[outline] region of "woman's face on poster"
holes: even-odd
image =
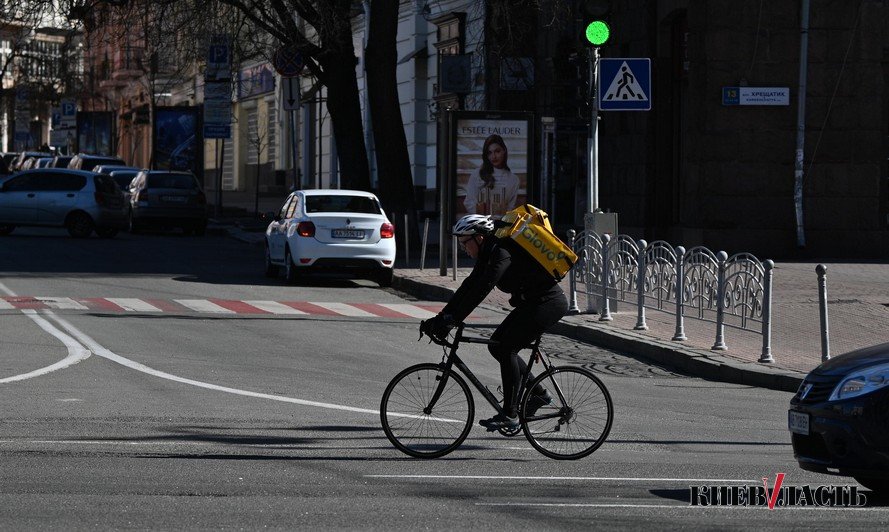
[[[488,161],[496,168],[503,168],[506,154],[504,147],[495,142],[488,145],[487,155]]]

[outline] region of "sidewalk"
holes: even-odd
[[[795,392],[804,375],[821,363],[822,353],[818,301],[818,283],[815,271],[816,262],[788,263],[776,261],[773,290],[772,364],[758,363],[762,347],[762,336],[755,332],[725,328],[726,351],[711,351],[715,338],[715,325],[688,318],[685,323],[686,342],[673,341],[674,315],[647,309],[648,331],[635,331],[636,307],[621,302],[612,322],[601,322],[598,315],[585,313],[585,302],[579,301],[582,314],[568,315],[554,328],[553,332],[676,367],[690,374],[710,379]],[[822,261],[827,267],[830,352],[834,356],[859,348],[889,341],[889,263],[846,263]],[[427,253],[425,270],[419,269],[419,259],[414,257],[407,265],[401,257],[396,262],[394,288],[419,298],[446,301],[472,269],[468,257],[461,258],[456,281],[449,267],[446,276],[440,276],[437,249],[431,248]],[[248,218],[211,220],[211,228],[237,239],[262,246],[266,223]],[[483,304],[486,308],[504,313],[510,310],[507,295],[494,289]],[[567,279],[561,285],[568,294]]]

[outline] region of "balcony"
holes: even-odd
[[[114,51],[111,63],[111,79],[118,81],[127,81],[140,78],[145,72],[143,65],[143,56],[144,50],[140,47],[124,47]]]

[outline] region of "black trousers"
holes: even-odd
[[[518,351],[527,346],[564,316],[568,308],[568,303],[564,294],[559,289],[532,301],[523,301],[508,315],[491,336],[500,343],[489,345],[489,350],[493,357],[500,363],[504,397],[504,409],[509,417],[515,417],[518,398],[516,396],[521,383],[521,377],[528,365],[519,357]],[[532,391],[532,393],[543,393],[541,389]]]

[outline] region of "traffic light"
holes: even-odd
[[[607,18],[611,11],[611,0],[582,0],[579,7],[581,12],[583,24],[582,23],[583,41],[586,46],[591,46],[598,47],[606,44],[610,37],[610,27],[607,22]]]

